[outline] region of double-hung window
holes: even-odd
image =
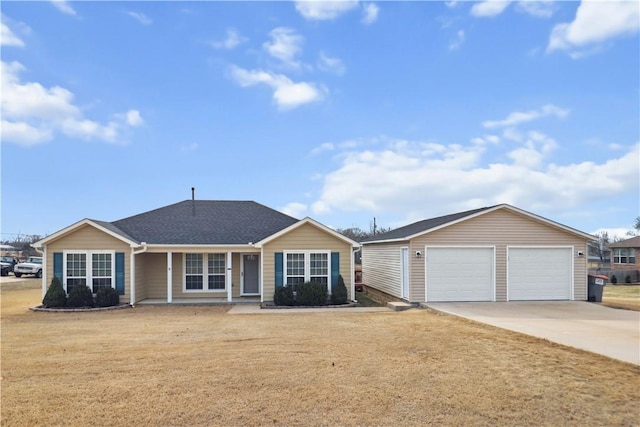
[[[622,248],[620,249],[614,249],[614,264],[635,264],[635,249],[631,248]]]
[[[100,288],[115,287],[114,268],[114,252],[75,251],[65,252],[65,274],[64,281],[66,285],[67,294],[76,286],[88,286],[95,295]]]
[[[284,283],[295,291],[297,285],[305,282],[312,281],[319,283],[326,284],[330,293],[330,251],[293,251],[285,253]]]
[[[185,274],[184,291],[224,291],[226,288],[226,254],[222,253],[210,253],[206,254],[196,253],[186,253],[184,268]]]

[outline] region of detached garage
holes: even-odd
[[[363,243],[362,256],[363,279],[365,286],[411,302],[561,300],[587,300],[587,243],[596,239],[591,235],[506,204],[452,214],[417,222],[380,235]]]

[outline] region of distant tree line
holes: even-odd
[[[22,256],[39,256],[38,252],[30,245],[37,241],[42,239],[42,236],[38,235],[23,235],[19,234],[14,237],[9,239],[5,239],[1,241],[1,245],[6,245],[14,247],[16,251],[22,252]]]

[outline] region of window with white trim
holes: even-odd
[[[65,272],[64,281],[67,293],[70,293],[75,286],[88,286],[95,295],[100,288],[115,287],[114,268],[114,252],[96,251],[70,251],[65,253]]]
[[[623,248],[617,249],[617,247],[614,251],[614,264],[635,264],[635,249],[631,248]]]
[[[297,285],[310,281],[326,284],[330,293],[330,251],[296,251],[294,252],[285,252],[284,282],[286,286],[291,286],[295,292]]]
[[[226,288],[226,253],[210,253],[206,254],[198,253],[185,253],[184,269],[185,273],[184,291],[224,291]]]

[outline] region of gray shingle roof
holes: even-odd
[[[446,224],[475,214],[495,207],[496,206],[491,206],[448,215],[419,221],[390,231],[382,234],[376,235],[375,237],[367,239],[364,243],[391,240],[401,240]]]
[[[120,236],[126,239],[131,241],[136,242],[136,239],[132,237],[116,226],[112,223],[104,221],[96,220],[93,219],[89,220]]]
[[[186,200],[178,203],[112,222],[111,225],[134,240],[148,244],[215,245],[226,245],[255,243],[295,223],[299,220],[252,201],[220,201]]]

